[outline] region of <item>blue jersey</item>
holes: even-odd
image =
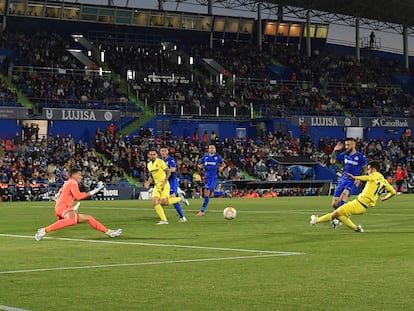
[[[223,160],[217,153],[213,155],[207,154],[206,154],[202,157],[199,163],[203,165],[204,165],[205,173],[205,189],[210,191],[214,191],[217,182],[218,176],[218,168],[223,162]]]
[[[342,175],[341,179],[348,179],[353,180],[345,173],[349,173],[355,176],[361,175],[362,169],[367,163],[366,158],[364,155],[357,151],[355,154],[351,155],[345,151],[341,153],[336,158],[337,162],[343,162],[344,165],[343,170],[344,174]]]
[[[201,158],[199,163],[203,165],[204,165],[205,173],[205,179],[207,180],[211,178],[217,178],[218,174],[218,167],[223,163],[223,159],[217,153],[213,155],[207,154],[206,154]]]
[[[175,193],[177,192],[178,188],[178,180],[176,172],[171,172],[171,174],[169,178],[170,190],[170,194]],[[168,168],[177,168],[177,166],[174,158],[170,156],[165,159],[163,159],[166,164],[167,164]]]
[[[366,164],[366,159],[364,155],[357,151],[354,155],[350,155],[345,151],[337,156],[336,161],[344,163],[343,173],[334,194],[334,197],[340,197],[342,193],[345,189],[350,191],[352,195],[354,184],[354,180],[345,173],[347,172],[355,176],[357,176],[361,174],[363,166],[367,165]]]

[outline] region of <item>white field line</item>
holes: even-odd
[[[116,244],[121,245],[137,245],[141,246],[164,247],[180,248],[193,249],[202,249],[207,250],[226,251],[238,252],[257,253],[265,254],[286,255],[299,255],[304,253],[296,252],[284,252],[280,251],[258,250],[245,249],[227,248],[201,246],[188,245],[168,244],[151,243],[133,242],[112,240],[97,240],[83,239],[65,238],[61,238],[45,237],[42,239],[51,239],[65,241],[92,243]],[[0,237],[4,237],[34,239],[34,236],[30,236],[9,234],[0,234]],[[41,241],[37,243],[42,243]]]
[[[0,271],[0,275],[5,274],[28,273],[35,272],[65,270],[88,269],[133,266],[154,265],[197,262],[218,261],[243,259],[260,258],[284,256],[291,256],[304,254],[299,252],[286,252],[262,250],[239,249],[211,247],[168,244],[161,244],[149,243],[133,242],[106,240],[93,240],[64,238],[56,238],[46,237],[43,239],[51,239],[65,241],[69,241],[91,243],[103,243],[108,244],[131,245],[158,247],[170,247],[177,248],[198,249],[233,252],[256,253],[261,253],[258,255],[253,255],[237,256],[212,258],[192,259],[162,261],[135,263],[123,263],[100,265],[79,266],[79,267],[74,266],[64,267],[18,270],[6,271]],[[33,239],[33,236],[16,235],[8,234],[0,234],[0,237],[23,238],[28,238]]]
[[[92,269],[110,268],[117,267],[141,266],[150,265],[158,265],[183,263],[206,262],[213,261],[236,260],[244,259],[261,258],[271,257],[286,256],[297,255],[300,253],[279,253],[277,254],[251,255],[244,256],[222,257],[213,258],[191,259],[178,260],[160,261],[149,262],[133,263],[124,263],[112,264],[100,265],[78,266],[59,267],[53,268],[42,268],[36,269],[18,270],[4,271],[0,271],[0,275],[9,274],[40,272],[67,270]]]
[[[239,215],[242,214],[302,214],[306,215],[326,213],[330,212],[329,206],[325,209],[313,210],[294,210],[290,209],[282,210],[272,210],[266,211],[250,210],[246,210],[238,211]],[[84,208],[100,210],[114,210],[137,211],[135,212],[144,211],[154,211],[154,208],[128,207],[115,207],[117,206],[109,207],[102,207],[81,205],[80,208]],[[374,207],[376,208],[371,208],[369,213],[370,215],[385,216],[393,216],[410,217],[414,217],[414,213],[405,214],[385,213],[381,213],[381,209],[390,209],[386,207]],[[41,208],[53,210],[53,206],[31,206],[29,207],[37,209]],[[207,213],[222,213],[222,210],[209,209]],[[199,211],[199,209],[189,209],[185,208],[183,212],[193,212],[195,213]],[[398,209],[404,211],[412,211],[412,209],[409,208],[405,209]],[[165,210],[168,211],[170,208],[167,207]]]
[[[0,305],[0,310],[5,311],[30,311],[28,310],[19,308],[8,306]]]

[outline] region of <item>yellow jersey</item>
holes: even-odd
[[[389,183],[380,172],[374,172],[368,175],[355,176],[356,180],[366,181],[366,185],[364,187],[362,191],[358,196],[358,201],[366,207],[374,207],[379,195],[387,191],[388,193],[385,198],[387,199],[395,195],[396,191]]]
[[[156,185],[162,183],[166,178],[166,171],[168,170],[168,166],[167,165],[162,159],[158,158],[157,159],[153,161],[149,161],[147,164],[148,171],[149,171]]]

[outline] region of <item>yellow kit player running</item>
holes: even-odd
[[[367,182],[364,188],[357,198],[351,201],[346,203],[331,213],[329,213],[321,217],[318,217],[312,214],[310,223],[313,225],[320,222],[327,222],[333,219],[339,219],[343,224],[357,232],[365,232],[361,225],[357,225],[352,222],[349,217],[352,215],[360,215],[365,213],[367,209],[375,206],[378,196],[386,190],[388,193],[380,198],[382,202],[396,195],[396,191],[388,182],[380,172],[380,164],[376,161],[370,161],[367,166],[367,171],[368,175],[355,176],[349,173],[346,173],[353,179]]]
[[[155,184],[152,194],[154,208],[156,212],[160,218],[160,220],[157,224],[161,225],[168,224],[168,220],[167,219],[162,205],[166,206],[172,204],[179,202],[183,202],[184,204],[188,205],[188,201],[182,197],[169,197],[170,193],[170,186],[168,180],[171,173],[167,164],[161,159],[158,156],[156,149],[151,149],[148,153],[148,161],[147,168],[150,173],[150,177],[144,184],[145,188],[149,188],[153,180]]]

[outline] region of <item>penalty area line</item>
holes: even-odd
[[[137,242],[130,242],[119,240],[116,241],[112,240],[94,240],[86,239],[64,238],[60,238],[46,237],[42,239],[47,239],[65,241],[79,242],[92,243],[117,244],[118,245],[137,245],[141,246],[164,247],[180,248],[191,249],[200,249],[207,250],[226,251],[241,252],[254,253],[259,253],[281,255],[300,255],[304,253],[299,252],[286,252],[280,251],[260,250],[228,248],[201,246],[170,244],[149,243]],[[17,235],[9,234],[0,234],[0,237],[27,238],[34,239],[34,236]]]
[[[155,265],[173,264],[188,263],[209,262],[216,261],[235,260],[261,258],[275,257],[286,256],[299,255],[299,253],[294,254],[281,253],[277,254],[271,254],[243,256],[221,257],[213,258],[191,259],[176,260],[162,261],[146,262],[136,263],[127,263],[111,264],[99,265],[77,266],[60,267],[50,268],[46,268],[30,269],[22,270],[0,271],[0,275],[9,274],[41,272],[68,270],[93,269],[95,269],[125,267]],[[9,309],[12,310],[21,310],[19,309]]]
[[[29,311],[31,310],[24,309],[8,306],[0,305],[0,310],[5,311]]]

